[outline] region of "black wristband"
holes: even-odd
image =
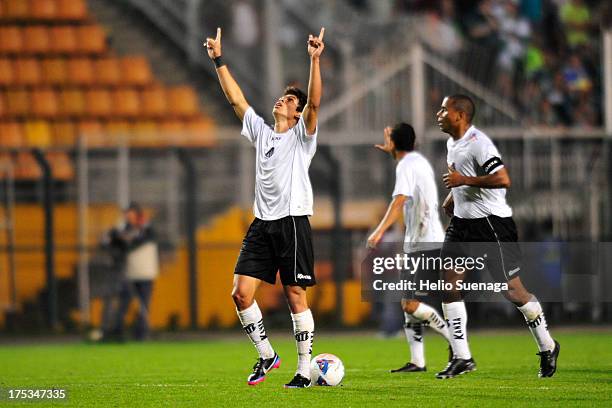
[[[223,62],[222,56],[220,56],[213,58],[213,61],[217,69],[225,65],[224,60]]]

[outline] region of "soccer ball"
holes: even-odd
[[[312,359],[310,367],[311,371],[311,378],[315,384],[322,386],[335,386],[341,383],[344,376],[344,366],[341,360],[336,355],[325,353],[318,355]]]

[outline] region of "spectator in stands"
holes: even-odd
[[[574,122],[570,96],[562,72],[557,72],[554,76],[552,86],[547,95],[547,100],[556,116],[556,121],[564,125],[571,126]]]
[[[527,41],[530,37],[531,33],[531,28],[528,20],[518,14],[518,0],[506,0],[504,9],[499,15],[499,30],[502,47],[498,60],[500,68],[509,73],[513,73],[517,64],[524,57]]]
[[[433,49],[447,56],[454,54],[460,51],[462,46],[462,41],[459,29],[456,23],[454,4],[452,0],[441,0],[439,10],[433,11],[428,13],[424,24],[419,26],[421,33],[421,38]]]
[[[123,339],[124,333],[124,320],[133,296],[136,295],[139,303],[139,310],[134,332],[136,340],[143,340],[147,338],[149,331],[149,305],[153,287],[153,283],[159,272],[158,251],[155,234],[142,209],[138,203],[132,203],[125,211],[125,222],[122,227],[113,231],[112,238],[124,253],[125,261],[125,275],[123,284],[120,294],[120,301],[112,336],[118,339]]]
[[[561,7],[560,16],[565,28],[567,42],[570,47],[574,49],[580,46],[588,44],[589,40],[589,32],[592,23],[591,18],[591,14],[589,9],[583,0],[569,0]]]

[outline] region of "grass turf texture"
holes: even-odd
[[[272,371],[264,382],[254,387],[246,386],[246,378],[255,360],[255,351],[246,338],[234,337],[224,340],[193,342],[162,342],[97,345],[83,344],[14,346],[6,345],[0,347],[0,389],[29,387],[46,388],[53,386],[68,389],[68,402],[55,402],[55,406],[174,406],[223,406],[227,407],[310,406],[358,407],[385,406],[538,406],[612,406],[612,373],[611,332],[583,333],[559,333],[556,337],[561,343],[559,369],[554,378],[537,379],[538,360],[534,343],[527,329],[521,332],[485,333],[473,332],[470,339],[472,350],[478,365],[478,371],[450,380],[436,380],[433,375],[446,364],[447,350],[442,340],[430,330],[426,334],[426,353],[429,372],[415,374],[390,374],[387,370],[403,365],[408,358],[408,348],[404,338],[380,339],[359,334],[315,337],[314,353],[330,352],[339,355],[346,365],[345,379],[341,387],[314,387],[303,390],[284,390],[281,385],[292,378],[296,361],[295,346],[288,333],[272,333],[271,340],[282,359],[280,369]],[[0,400],[0,406],[14,406],[22,404]],[[36,402],[35,406],[51,405]]]

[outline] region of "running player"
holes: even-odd
[[[324,27],[318,36],[309,36],[307,46],[310,62],[310,75],[307,95],[297,88],[289,86],[273,106],[274,126],[270,128],[248,103],[222,58],[221,45],[221,29],[217,28],[216,38],[207,38],[205,44],[209,57],[214,61],[220,84],[230,104],[243,124],[242,133],[255,148],[256,158],[256,176],[254,209],[255,219],[246,233],[235,269],[232,295],[240,321],[246,333],[256,347],[259,357],[246,383],[253,386],[264,380],[267,373],[280,365],[280,358],[271,345],[265,331],[261,312],[253,296],[262,280],[274,284],[278,271],[291,312],[298,356],[297,370],[293,379],[284,386],[288,388],[303,388],[311,386],[310,365],[314,332],[314,320],[307,303],[306,288],[315,284],[313,251],[308,216],[313,215],[313,196],[308,170],[316,150],[317,138],[317,120],[322,88],[319,59],[324,48]]]
[[[507,282],[509,288],[503,295],[515,305],[523,315],[539,349],[540,362],[539,377],[551,377],[555,373],[560,346],[550,335],[541,305],[534,295],[527,291],[520,280],[521,262],[516,227],[512,218],[512,210],[506,202],[506,190],[510,187],[511,181],[497,148],[488,136],[471,124],[476,110],[473,101],[466,95],[454,95],[444,98],[436,117],[441,130],[450,135],[447,144],[447,157],[448,173],[443,175],[444,185],[451,190],[443,206],[448,215],[452,217],[446,234],[441,256],[466,254],[469,242],[494,243],[486,250],[488,271],[496,281]],[[452,347],[454,356],[445,369],[437,374],[437,378],[445,379],[475,370],[476,366],[469,349],[466,330],[467,314],[461,293],[457,289],[444,292],[443,312],[450,326]],[[452,270],[445,270],[445,281],[454,283],[463,276]]]
[[[439,257],[441,244],[445,235],[438,214],[438,193],[432,167],[426,158],[414,149],[415,143],[415,133],[412,125],[401,123],[392,128],[388,127],[384,129],[384,144],[374,146],[382,151],[389,154],[397,161],[395,187],[386,213],[368,240],[368,247],[375,249],[387,230],[403,215],[405,226],[404,251],[417,257],[421,255]],[[401,303],[405,318],[405,334],[409,344],[411,359],[403,366],[390,372],[426,372],[424,349],[423,326],[429,326],[450,342],[447,324],[433,307],[416,299],[415,291],[411,291],[402,299]],[[405,277],[417,279],[418,272]]]

